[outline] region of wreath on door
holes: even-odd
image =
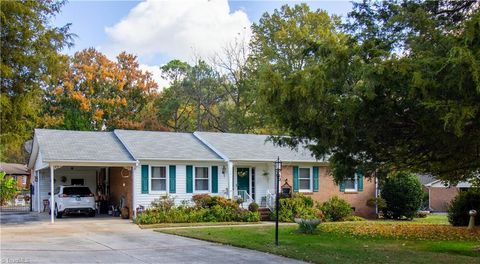
[[[239,177],[246,177],[248,175],[246,171],[241,171],[237,173]]]

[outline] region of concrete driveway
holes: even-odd
[[[228,263],[300,263],[293,260],[265,253],[170,235],[160,233],[149,230],[143,230],[128,221],[115,218],[94,218],[80,217],[59,219],[54,225],[50,224],[47,215],[32,213],[30,214],[1,214],[1,263]]]

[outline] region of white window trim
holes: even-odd
[[[211,166],[206,165],[206,166],[193,166],[193,185],[193,193],[211,193],[211,170]],[[195,186],[196,178],[196,169],[197,167],[200,168],[207,168],[208,172],[208,190],[196,190]]]
[[[148,186],[149,190],[148,194],[168,194],[169,188],[169,176],[170,178],[169,172],[168,165],[149,165],[149,174],[148,172],[149,182]],[[160,191],[152,190],[152,167],[165,167],[166,173],[166,190],[164,191]]]
[[[313,192],[313,168],[311,167],[299,167],[298,173],[299,185],[299,192]],[[308,189],[300,189],[300,180],[302,179],[300,176],[300,170],[302,169],[308,169],[309,171],[310,188]],[[303,179],[307,179],[305,178],[303,178]]]
[[[354,173],[354,178],[353,176],[354,184],[354,189],[351,189],[345,188],[345,192],[358,192],[358,178],[357,173]]]

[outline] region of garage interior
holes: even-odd
[[[97,207],[97,214],[103,215],[120,216],[122,208],[127,207],[129,217],[131,217],[133,212],[131,207],[132,201],[132,167],[104,167],[82,166],[64,166],[60,167],[55,167],[54,174],[54,189],[61,185],[74,185],[87,186],[94,193]],[[50,167],[35,172],[34,190],[40,190],[40,199],[35,199],[36,195],[34,196],[33,207],[33,211],[44,212],[49,212],[49,206],[48,202],[50,197],[49,193],[51,188],[50,181]]]

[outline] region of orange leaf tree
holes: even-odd
[[[145,115],[143,111],[148,103],[156,95],[157,85],[152,78],[152,74],[139,69],[139,65],[135,56],[123,52],[116,57],[116,61],[109,60],[105,55],[94,49],[90,48],[78,52],[70,59],[68,67],[56,86],[47,91],[47,105],[45,121],[47,127],[82,130],[111,130],[117,128],[131,128],[140,129],[145,127]],[[160,129],[158,126],[153,129]]]

